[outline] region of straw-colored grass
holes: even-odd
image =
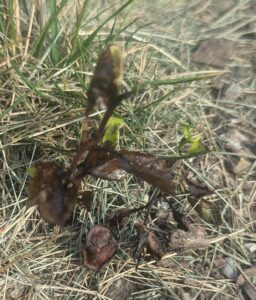
[[[255,58],[255,39],[245,38],[244,34],[252,34],[248,25],[255,20],[255,5],[253,0],[225,1],[206,0],[110,1],[64,1],[46,0],[31,1],[5,0],[0,2],[0,167],[0,189],[1,195],[0,218],[0,299],[234,299],[243,299],[242,290],[237,287],[234,281],[222,276],[217,267],[218,262],[225,257],[232,257],[238,271],[255,265],[255,252],[248,251],[248,243],[256,243],[252,211],[256,196],[255,167],[255,115]],[[133,96],[118,108],[117,113],[126,123],[120,134],[120,148],[134,149],[164,156],[176,155],[176,148],[181,136],[184,125],[189,124],[195,133],[203,135],[203,141],[213,151],[203,156],[184,160],[183,168],[195,178],[214,189],[216,199],[221,203],[223,223],[220,227],[201,221],[188,204],[184,193],[174,198],[194,220],[207,230],[212,242],[207,250],[193,251],[182,253],[167,253],[160,262],[142,262],[136,272],[131,249],[124,245],[111,262],[97,274],[92,273],[83,265],[82,250],[85,246],[85,236],[92,225],[103,221],[107,212],[119,207],[137,207],[149,201],[150,186],[130,176],[122,183],[117,183],[88,179],[83,185],[84,190],[91,188],[96,189],[93,210],[89,214],[77,206],[72,222],[68,223],[63,231],[48,226],[39,216],[34,207],[26,211],[26,185],[29,179],[26,170],[35,161],[40,159],[56,161],[65,166],[69,164],[79,142],[80,129],[86,102],[86,92],[99,52],[112,41],[121,45],[125,48],[124,80],[127,89],[134,91]],[[226,38],[235,42],[236,50],[231,60],[220,69],[191,63],[191,54],[198,41],[210,37]],[[251,152],[236,152],[224,147],[223,136],[232,130],[239,131],[250,141]],[[240,100],[214,98],[211,93],[211,87],[230,82],[241,86]],[[133,225],[137,217],[131,216],[127,227],[120,229],[120,240],[125,241],[136,235]],[[246,170],[234,175],[228,166],[241,158],[249,160],[250,164]],[[156,230],[160,230],[151,219],[150,226]],[[222,7],[231,3],[227,11]]]

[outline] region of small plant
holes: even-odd
[[[120,48],[114,45],[110,45],[100,54],[87,94],[88,102],[82,128],[80,145],[68,169],[64,169],[55,162],[45,161],[38,161],[29,169],[29,173],[32,177],[28,187],[28,202],[26,206],[37,205],[41,217],[49,223],[63,227],[71,216],[77,203],[81,184],[85,177],[92,176],[103,179],[120,181],[129,173],[149,183],[160,190],[160,193],[147,204],[138,208],[122,208],[106,217],[105,224],[93,226],[87,236],[87,246],[84,251],[84,263],[89,269],[98,270],[115,255],[118,248],[118,238],[113,232],[117,226],[125,226],[125,221],[131,214],[146,211],[144,222],[135,224],[138,234],[134,246],[134,256],[138,262],[145,253],[145,249],[158,260],[168,249],[168,237],[166,245],[160,243],[157,236],[148,226],[148,219],[151,213],[152,207],[160,198],[174,195],[178,186],[174,179],[176,175],[175,171],[178,165],[179,158],[166,161],[150,154],[125,150],[116,151],[116,142],[118,138],[119,128],[122,124],[123,120],[112,116],[115,110],[130,94],[122,90],[122,79],[123,67],[122,56]],[[219,220],[218,209],[200,198],[212,193],[207,187],[203,187],[180,175],[180,180],[190,194],[189,201],[202,218],[208,222]],[[201,143],[200,137],[194,138],[189,130],[184,130],[184,136],[180,143],[180,149],[187,143],[191,144],[188,154],[198,154],[206,150]],[[171,205],[173,210],[174,219],[183,231],[191,231],[190,220]],[[105,112],[98,129],[91,125],[89,115],[92,111],[105,108]],[[88,192],[87,196],[92,196],[92,192]],[[215,217],[211,218],[213,213]]]

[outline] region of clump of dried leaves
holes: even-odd
[[[124,150],[116,151],[113,139],[106,136],[107,128],[116,107],[131,94],[122,92],[122,58],[120,49],[116,46],[112,45],[105,49],[100,56],[87,94],[88,103],[83,124],[80,145],[68,169],[64,169],[55,162],[45,161],[38,161],[28,170],[32,178],[28,187],[28,199],[27,206],[37,205],[40,216],[49,223],[63,227],[71,216],[78,200],[78,196],[81,184],[85,177],[92,176],[109,180],[119,181],[124,179],[126,174],[129,173],[149,183],[161,191],[161,197],[166,198],[175,194],[178,185],[174,183],[175,171],[177,165],[175,161],[171,164],[150,154]],[[146,216],[144,222],[140,222],[134,225],[137,232],[137,239],[133,242],[134,256],[138,263],[148,253],[157,260],[167,251],[195,249],[195,247],[206,247],[208,242],[204,231],[191,228],[189,219],[172,206],[173,216],[178,225],[178,229],[171,234],[167,233],[165,242],[155,232],[148,227],[148,220],[153,206],[160,198],[154,197],[147,205],[137,208],[123,208],[107,216],[105,224],[99,224],[92,227],[87,235],[87,245],[83,253],[85,265],[92,270],[98,270],[113,257],[118,249],[118,239],[113,232],[118,227],[127,225],[126,221],[132,213],[146,211]],[[182,176],[186,189],[189,194],[188,199],[195,211],[207,222],[220,222],[217,208],[211,203],[206,201],[203,197],[212,193],[209,189],[198,184]],[[89,112],[100,109],[106,109],[105,113],[102,119],[98,130],[90,128]],[[93,191],[87,191],[81,195],[89,212],[93,196]]]

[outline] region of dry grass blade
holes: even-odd
[[[137,299],[193,299],[243,300],[253,295],[254,279],[245,273],[255,264],[255,197],[256,193],[255,174],[255,69],[255,0],[171,1],[167,0],[151,1],[72,1],[29,1],[5,0],[0,3],[0,140],[0,238],[1,242],[0,299],[122,299],[122,296]],[[94,196],[88,200],[87,207],[75,206],[73,214],[62,231],[54,229],[41,219],[36,208],[26,209],[28,176],[26,171],[37,160],[53,161],[67,169],[76,150],[81,134],[81,125],[84,119],[87,94],[99,53],[113,42],[126,50],[122,86],[133,94],[116,109],[116,117],[124,119],[126,124],[122,129],[117,151],[124,149],[134,152],[150,153],[158,157],[180,156],[177,150],[184,126],[191,128],[211,151],[201,156],[186,157],[175,171],[174,180],[179,182],[184,170],[194,182],[201,182],[214,192],[208,200],[214,203],[220,202],[222,223],[218,226],[202,220],[187,202],[189,191],[180,189],[175,196],[161,198],[148,217],[149,227],[161,241],[178,228],[175,219],[160,220],[157,212],[169,203],[182,215],[186,215],[195,227],[204,230],[209,244],[198,251],[198,245],[187,251],[176,249],[156,261],[147,255],[136,271],[130,243],[135,240],[136,232],[133,225],[143,215],[144,211],[123,217],[131,208],[147,207],[156,191],[147,183],[129,174],[120,182],[111,182],[91,177],[81,184],[81,193],[93,189]],[[119,238],[120,250],[95,276],[84,266],[81,255],[85,245],[84,236],[96,224],[107,221],[104,217],[121,208],[125,210],[114,218],[115,230]],[[204,40],[232,41],[232,49],[218,59],[218,71],[207,64],[194,63],[192,58],[196,47]],[[228,258],[247,277],[244,285],[237,286],[234,280],[227,279],[220,272],[220,262]],[[99,124],[100,111],[89,115],[93,125]],[[58,48],[61,60],[53,61],[54,43]],[[212,65],[213,61],[206,46],[203,55]],[[50,13],[49,2],[56,3],[57,14]],[[192,240],[187,233],[181,233],[186,245]],[[52,36],[48,31],[58,24],[57,31]]]

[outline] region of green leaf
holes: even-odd
[[[28,175],[32,177],[32,178],[36,176],[37,171],[35,166],[31,166],[33,167],[28,168],[26,171]]]
[[[201,141],[201,137],[199,135],[197,138],[196,136],[192,142],[191,146],[189,147],[188,152],[189,154],[193,154],[205,152],[207,151],[207,148],[203,145]]]
[[[124,123],[123,119],[115,117],[111,117],[107,123],[107,126],[106,124],[104,135],[102,139],[102,144],[106,143],[106,142],[111,144],[112,146],[116,146],[117,142],[118,144],[119,137],[119,133],[120,129],[124,124]]]
[[[190,125],[186,124],[183,128],[183,135],[178,145],[178,149],[179,151],[190,155],[191,154],[195,154],[206,153],[208,150],[206,146],[202,143],[200,135],[193,135],[192,128],[191,129]]]

